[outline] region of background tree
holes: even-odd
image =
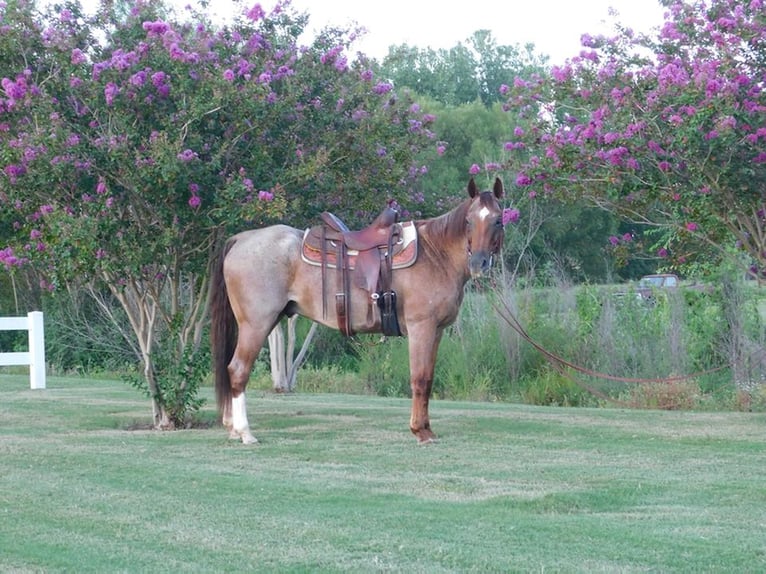
[[[391,46],[387,55],[380,64],[379,73],[399,88],[408,88],[420,95],[449,106],[458,106],[479,101],[488,107],[502,101],[501,86],[510,84],[516,76],[524,76],[534,71],[542,71],[547,61],[547,57],[536,54],[532,43],[525,46],[498,45],[490,30],[478,30],[463,43],[459,43],[451,48],[435,50],[428,48],[422,49],[405,45]]]
[[[712,270],[722,258],[738,253],[753,261],[761,272],[766,266],[766,207],[763,184],[766,178],[766,98],[763,89],[766,58],[766,12],[760,0],[748,3],[731,0],[666,1],[665,23],[656,35],[641,35],[619,25],[611,38],[583,36],[583,52],[564,65],[552,67],[551,73],[528,77],[510,85],[507,108],[513,116],[535,125],[515,138],[525,152],[511,151],[508,162],[519,182],[542,197],[552,195],[566,199],[582,199],[626,217],[637,225],[654,230],[644,241],[667,268]],[[635,237],[614,236],[614,248],[625,248]]]
[[[2,61],[0,211],[13,230],[12,242],[2,252],[2,263],[10,270],[29,262],[40,274],[42,287],[52,290],[75,284],[95,294],[107,289],[120,304],[131,326],[143,372],[140,384],[152,399],[155,426],[166,427],[180,423],[195,404],[196,386],[209,369],[201,343],[205,322],[208,262],[224,236],[245,227],[281,219],[300,225],[312,219],[325,205],[361,220],[391,199],[407,202],[407,181],[419,173],[413,155],[430,143],[429,118],[409,101],[398,98],[390,83],[378,80],[363,57],[350,63],[345,55],[351,38],[340,30],[326,30],[308,48],[297,45],[307,19],[284,3],[266,15],[257,3],[230,26],[215,28],[204,13],[190,12],[180,20],[161,2],[105,2],[96,18],[86,17],[76,2],[56,7],[43,16],[27,0],[13,0],[0,9],[4,29],[0,37]]]

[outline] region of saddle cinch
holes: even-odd
[[[328,298],[327,269],[335,269],[336,279],[335,305],[339,329],[346,337],[354,334],[350,322],[351,288],[362,289],[368,294],[368,323],[372,324],[376,306],[380,315],[382,332],[386,335],[401,336],[396,309],[396,293],[391,289],[393,270],[413,265],[417,256],[417,234],[414,222],[398,223],[398,210],[388,207],[367,227],[358,231],[351,231],[341,220],[331,213],[323,211],[321,218],[323,223],[306,230],[302,246],[302,260],[308,264],[322,266],[322,280],[323,312],[325,316]]]

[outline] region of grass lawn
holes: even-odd
[[[408,431],[409,400],[322,394],[275,395],[250,392],[249,417],[260,444],[251,447],[229,441],[221,426],[162,433],[139,428],[150,419],[149,402],[127,384],[109,380],[49,378],[47,390],[30,391],[27,376],[0,375],[0,572],[727,572],[766,572],[766,414],[672,412],[528,407],[519,405],[437,401],[432,404],[432,422],[441,442],[421,448]],[[205,388],[204,420],[215,420],[211,389]]]

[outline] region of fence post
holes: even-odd
[[[43,313],[39,311],[28,312],[28,318],[29,324],[28,331],[30,367],[30,389],[46,389],[46,368],[45,353]]]
[[[43,312],[36,311],[28,313],[26,317],[0,317],[0,331],[13,330],[26,330],[28,334],[28,351],[22,352],[0,352],[0,366],[28,365],[30,372],[30,389],[46,389],[46,371]]]

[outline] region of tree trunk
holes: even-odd
[[[288,392],[286,358],[285,339],[281,321],[274,328],[268,336],[268,341],[270,353],[271,374],[274,392]]]
[[[312,324],[297,356],[293,358],[296,339],[295,327],[299,316],[295,315],[287,319],[287,345],[285,345],[285,338],[282,323],[277,324],[268,337],[273,388],[275,392],[293,392],[297,384],[297,372],[305,360],[308,349],[317,329],[317,322]]]

